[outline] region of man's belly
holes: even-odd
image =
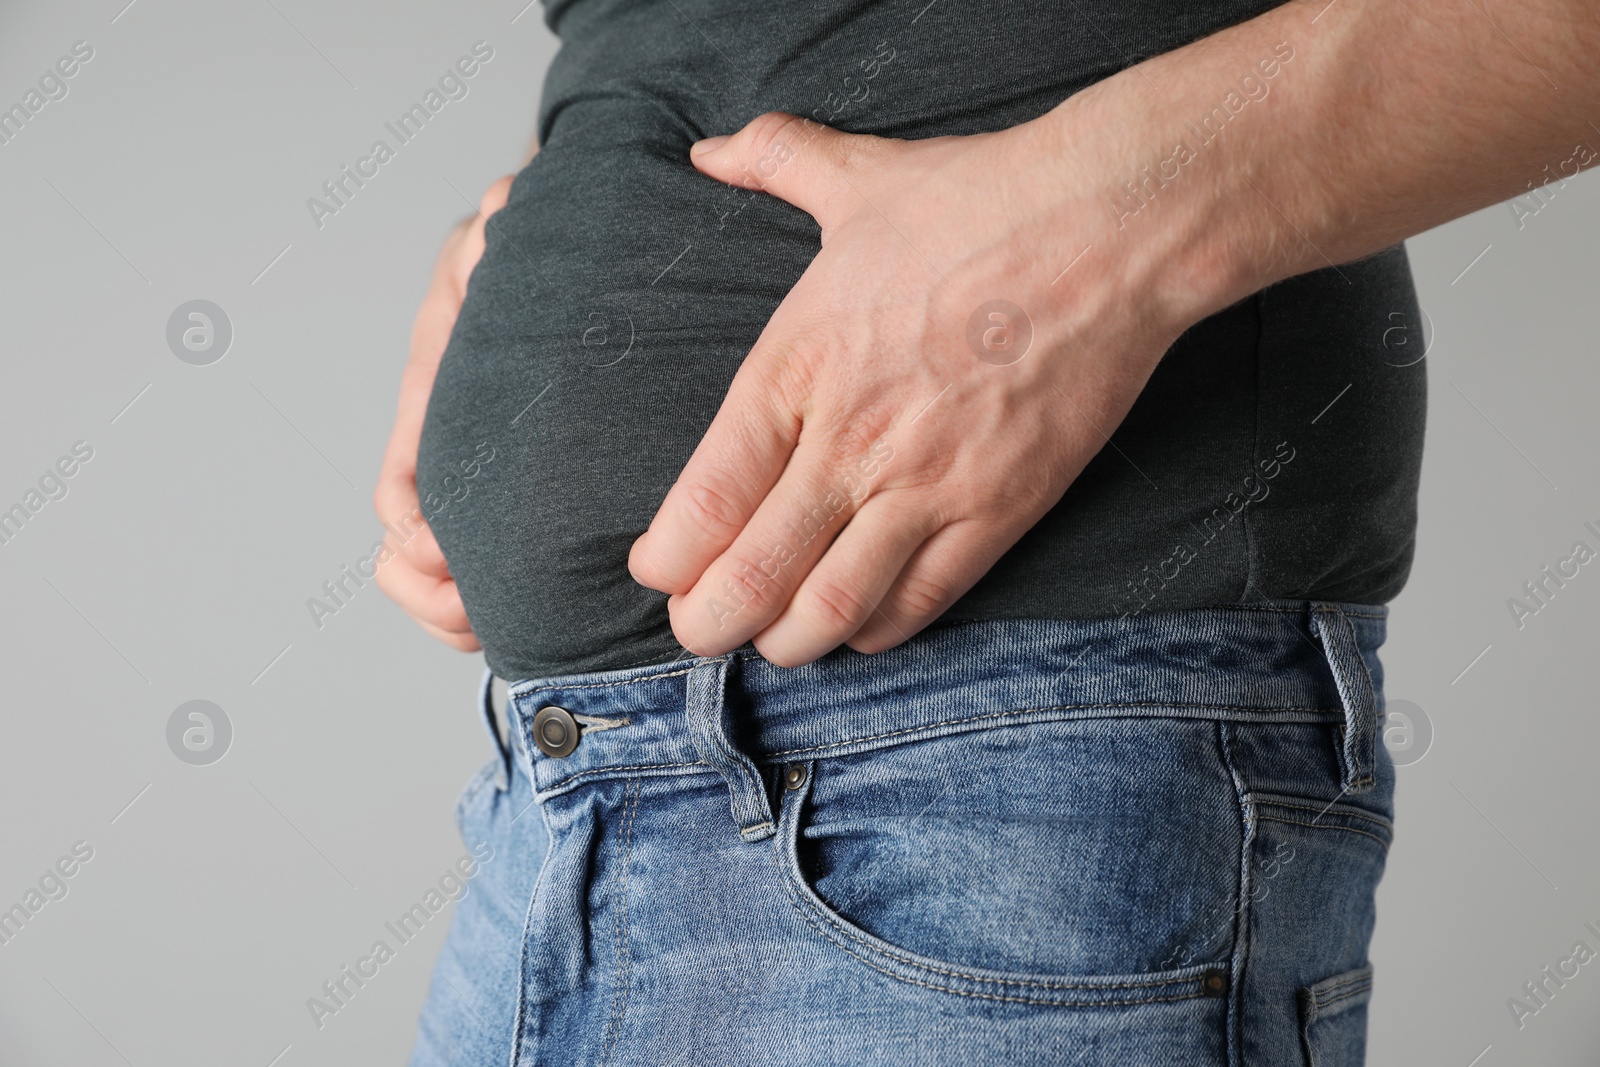
[[[564,45],[545,88],[540,153],[516,181],[507,207],[495,216],[434,387],[419,453],[419,490],[491,667],[508,680],[667,661],[685,654],[670,633],[665,596],[635,584],[626,557],[711,421],[745,353],[819,248],[817,226],[802,212],[763,194],[725,188],[689,166],[688,145],[772,109],[812,115],[849,130],[915,137],[1003,128],[1031,118],[1133,55],[1161,51],[1251,13],[1250,5],[1220,4],[1201,14],[1163,4],[1091,4],[1128,47],[1115,49],[1066,7],[1025,1],[1002,21],[993,10],[938,5],[917,21],[890,5],[835,5],[837,11],[783,4],[783,17],[729,6],[584,0],[558,10]],[[1271,302],[1247,301],[1192,329],[1169,353],[1126,422],[1059,504],[951,611],[951,617],[1072,617],[1189,607],[1276,595],[1381,601],[1394,593],[1408,566],[1422,406],[1421,367],[1398,370],[1381,359],[1385,314],[1414,308],[1403,251],[1284,284]],[[1305,422],[1342,387],[1356,384],[1340,404],[1342,445]],[[1388,517],[1381,529],[1362,517],[1369,506]]]

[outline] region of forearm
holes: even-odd
[[[1535,0],[1498,15],[1485,0],[1334,0],[1296,0],[1267,14],[1121,73],[1066,102],[1043,121],[1108,141],[1098,158],[1126,158],[1125,172],[1107,176],[1107,211],[1115,240],[1144,248],[1155,234],[1169,269],[1157,276],[1166,296],[1190,318],[1203,316],[1287,276],[1359,258],[1433,226],[1600,163],[1600,59],[1600,7],[1587,0]]]

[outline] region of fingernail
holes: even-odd
[[[730,139],[725,135],[703,139],[693,144],[690,151],[692,157],[699,157],[720,147]]]

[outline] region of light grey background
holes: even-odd
[[[80,439],[95,455],[0,554],[0,907],[9,907],[80,840],[94,856],[0,953],[0,1062],[8,1065],[367,1064],[403,1062],[447,917],[441,915],[319,1030],[305,1004],[464,853],[450,817],[456,792],[489,751],[472,704],[481,661],[435,645],[369,584],[318,631],[305,603],[381,534],[369,502],[414,312],[442,236],[524,152],[553,40],[524,0],[461,3],[148,0],[50,4],[37,0],[0,7],[0,107],[15,103],[74,41],[88,40],[95,56],[0,154],[1,509],[11,507]],[[1596,429],[1600,179],[1566,184],[1530,219],[1500,205],[1413,240],[1410,247],[1432,332],[1432,392],[1417,568],[1394,609],[1387,658],[1390,696],[1422,706],[1437,735],[1425,759],[1400,771],[1400,830],[1380,896],[1371,1064],[1560,1065],[1592,1061],[1600,1043],[1600,961],[1587,966],[1519,1031],[1506,1002],[1581,940],[1600,950],[1600,850],[1596,850],[1600,564],[1588,566],[1519,631],[1506,602],[1600,523],[1600,433]],[[320,231],[304,204],[481,38],[495,58]],[[193,298],[217,302],[234,324],[232,349],[211,367],[180,363],[164,340],[169,313]],[[181,763],[166,746],[167,718],[192,698],[217,702],[233,722],[232,749],[209,767]]]

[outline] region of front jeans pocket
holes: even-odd
[[[1329,978],[1300,991],[1300,1002],[1302,1039],[1309,1067],[1359,1067],[1364,1061],[1368,1003],[1371,996],[1373,971],[1370,964]]]
[[[1238,796],[1219,756],[1215,723],[1144,718],[1031,723],[916,741],[862,754],[788,765],[780,774],[779,860],[791,902],[815,934],[860,963],[897,980],[968,996],[1063,1006],[1119,1005],[1223,996],[1230,990],[1231,926],[1201,954],[1182,954],[1237,897],[1242,830]]]

